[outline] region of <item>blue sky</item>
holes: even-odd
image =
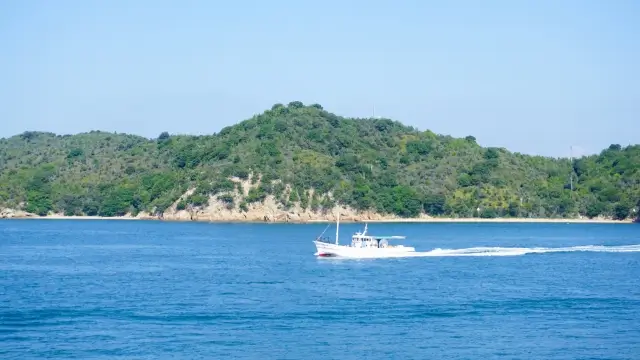
[[[473,134],[481,145],[506,147],[514,152],[566,157],[572,144],[578,152],[595,153],[612,143],[640,144],[640,2],[629,0],[605,1],[362,1],[213,1],[89,0],[31,1],[8,0],[0,3],[0,138],[31,130],[50,131],[62,134],[98,130],[125,132],[154,137],[163,131],[186,134],[209,134],[261,112],[277,102],[316,102],[339,115],[369,117],[375,105],[376,113],[422,129],[460,137]]]

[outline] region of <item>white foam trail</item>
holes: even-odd
[[[556,248],[548,248],[544,247],[526,248],[490,247],[478,247],[462,249],[436,249],[426,252],[419,252],[412,256],[514,256],[537,253],[572,252],[610,252],[614,253],[625,252],[640,252],[640,245],[607,246],[593,245],[587,245],[585,246],[564,247]]]
[[[437,248],[431,251],[399,254],[364,254],[361,256],[354,256],[354,258],[389,258],[412,257],[456,257],[469,256],[473,257],[484,256],[519,256],[529,254],[554,253],[565,252],[598,252],[617,253],[640,252],[640,244],[636,245],[607,246],[597,245],[590,245],[567,247],[552,248],[542,247],[525,248],[495,247],[477,247],[457,249],[445,249]]]

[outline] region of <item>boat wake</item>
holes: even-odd
[[[623,253],[640,252],[640,244],[636,245],[607,246],[597,245],[590,245],[567,247],[550,248],[546,247],[534,247],[530,248],[516,247],[477,247],[457,249],[445,249],[437,248],[431,251],[419,252],[401,253],[395,254],[391,253],[387,254],[364,254],[361,256],[356,255],[349,257],[356,258],[395,258],[418,257],[461,257],[465,256],[469,257],[490,256],[519,256],[529,254],[558,253],[575,252],[592,252]]]

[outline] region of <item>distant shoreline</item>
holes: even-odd
[[[619,220],[607,219],[584,219],[570,218],[566,219],[556,218],[437,218],[410,218],[400,219],[396,218],[380,219],[341,219],[340,223],[362,223],[366,222],[371,223],[572,223],[595,224],[629,224],[634,223],[632,219]],[[190,222],[213,223],[255,223],[302,224],[325,223],[333,223],[335,220],[317,219],[286,221],[278,220],[268,221],[229,219],[220,219],[212,220],[198,219],[196,220],[184,219],[148,217],[136,217],[128,216],[112,217],[90,216],[65,216],[61,215],[31,216],[18,216],[3,218],[4,219],[15,219],[66,220],[140,220],[174,222]]]

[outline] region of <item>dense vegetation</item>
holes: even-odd
[[[0,141],[0,207],[19,208],[34,213],[62,212],[66,214],[115,216],[143,211],[160,214],[190,188],[195,187],[197,191],[177,205],[180,209],[190,206],[204,206],[213,194],[232,208],[246,209],[248,203],[261,201],[269,194],[275,195],[284,209],[295,203],[318,210],[332,208],[336,202],[356,208],[413,217],[423,212],[435,216],[476,217],[547,217],[604,216],[619,219],[635,217],[640,195],[640,145],[623,147],[614,144],[597,155],[571,160],[522,155],[499,148],[482,148],[471,135],[463,139],[418,130],[387,119],[350,119],[337,116],[322,109],[320,105],[305,106],[299,102],[276,104],[271,109],[213,135],[191,136],[162,134],[156,139],[94,131],[76,135],[58,135],[40,132],[28,132]],[[238,189],[238,184],[228,180],[232,176],[246,180],[251,173],[261,174],[260,184],[238,203],[227,191]],[[285,184],[291,185],[292,191],[285,191]],[[308,189],[315,189],[314,195],[309,197]]]

